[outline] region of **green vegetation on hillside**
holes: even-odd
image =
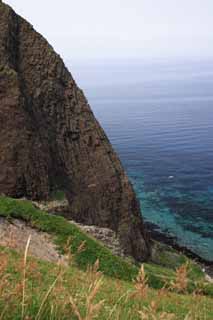
[[[70,247],[71,251],[74,256],[76,266],[82,270],[86,270],[89,265],[93,265],[98,258],[100,263],[99,270],[108,276],[124,280],[131,281],[135,278],[139,270],[139,266],[132,264],[121,258],[113,255],[110,250],[105,247],[98,241],[84,233],[75,225],[69,222],[63,217],[49,214],[38,209],[29,201],[25,200],[18,200],[7,197],[0,197],[0,216],[4,217],[8,219],[15,218],[24,220],[31,226],[45,232],[52,234],[59,250],[63,253],[68,242],[70,241]],[[203,273],[198,265],[189,260],[184,255],[179,255],[178,259],[176,259],[176,263],[172,266],[167,263],[169,267],[148,263],[144,264],[149,281],[149,285],[154,288],[159,289],[163,287],[169,280],[173,280],[175,276],[175,268],[188,261],[189,265],[189,277],[191,280],[189,288],[191,292],[195,286],[195,282],[202,282],[204,277]],[[208,294],[213,295],[213,285],[206,285],[203,289],[207,295]],[[78,249],[84,242],[84,250],[78,253]]]
[[[42,261],[29,257],[25,263],[22,255],[10,249],[0,248],[0,319],[5,320],[19,320],[23,319],[48,320],[91,320],[95,319],[106,320],[113,319],[122,320],[213,320],[213,299],[202,295],[197,292],[192,295],[184,293],[182,294],[170,291],[166,289],[156,290],[149,287],[147,283],[147,277],[142,271],[135,282],[129,281],[125,281],[105,276],[98,272],[98,264],[92,268],[83,271],[72,264],[69,268]]]
[[[71,263],[69,267],[57,265],[31,258],[24,262],[22,254],[16,252],[10,249],[0,248],[0,319],[41,319],[65,319],[90,320],[94,319],[155,320],[159,319],[164,320],[178,319],[191,320],[213,320],[213,286],[204,282],[204,276],[199,266],[182,255],[175,252],[175,262],[167,261],[168,255],[165,260],[163,251],[160,258],[165,266],[149,263],[144,263],[144,269],[114,255],[98,241],[82,232],[78,227],[70,223],[62,217],[48,214],[38,209],[29,201],[12,199],[7,197],[0,197],[0,216],[4,217],[9,220],[15,218],[24,220],[29,225],[52,235],[55,242],[62,253],[71,250]],[[84,243],[84,250],[78,250]]]
[[[60,216],[56,216],[48,214],[38,209],[29,201],[17,200],[5,197],[0,197],[0,216],[4,216],[8,219],[13,218],[21,219],[27,222],[31,226],[54,236],[55,242],[58,246],[59,250],[63,253],[64,248],[70,239],[72,255],[73,253],[75,256],[75,262],[77,266],[85,271],[88,265],[93,265],[98,258],[100,262],[100,270],[105,274],[109,276],[119,278],[125,280],[132,280],[136,275],[138,271],[137,267],[127,262],[120,258],[115,256],[106,248],[100,243],[91,237],[82,232],[77,226],[68,222],[67,220]],[[79,253],[77,252],[79,247],[84,242],[85,250]]]

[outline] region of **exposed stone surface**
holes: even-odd
[[[0,192],[15,197],[26,197],[32,199],[48,199],[52,190],[58,189],[66,192],[70,208],[70,218],[82,223],[110,228],[114,230],[118,235],[126,254],[134,256],[138,260],[146,259],[149,254],[149,248],[145,233],[138,203],[133,190],[118,158],[102,129],[93,114],[83,93],[78,87],[63,62],[44,38],[34,30],[32,26],[18,15],[8,6],[0,2],[0,151]]]
[[[32,201],[33,205],[39,209],[48,213],[51,213],[55,215],[59,215],[64,216],[64,217],[69,219],[70,213],[69,207],[69,203],[66,199],[62,200],[58,200],[40,201]]]
[[[38,258],[52,262],[63,262],[63,264],[66,264],[66,259],[58,253],[56,246],[53,243],[52,239],[50,235],[44,232],[39,231],[28,226],[25,222],[18,220],[14,219],[9,222],[5,219],[0,217],[0,245],[4,246],[23,252],[25,249],[29,236],[31,236],[31,239],[29,249],[29,254]]]
[[[76,225],[83,231],[92,236],[96,239],[100,241],[113,252],[114,255],[120,256],[124,258],[126,257],[124,253],[124,251],[120,242],[119,239],[114,231],[108,228],[104,228],[92,225],[88,225],[77,223],[77,222],[73,220],[69,220],[70,222],[71,223]],[[34,201],[33,202],[34,205],[41,210],[55,215],[61,215],[65,217],[69,218],[69,205],[68,201],[65,199],[63,200],[55,200],[42,202]]]
[[[119,240],[114,231],[108,228],[103,228],[96,226],[90,226],[79,224],[72,220],[71,223],[75,224],[82,230],[88,234],[93,236],[96,239],[100,241],[107,247],[112,251],[112,253],[118,256],[125,258],[125,255]]]

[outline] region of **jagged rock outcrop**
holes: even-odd
[[[52,190],[59,189],[65,191],[69,202],[70,210],[70,217],[78,222],[111,228],[117,233],[127,255],[131,255],[140,260],[146,259],[149,254],[149,246],[145,234],[139,206],[132,188],[118,158],[104,132],[95,118],[82,91],[78,87],[61,59],[43,37],[35,31],[30,24],[14,12],[11,8],[0,1],[0,192],[15,197],[26,197],[32,199],[48,199]]]

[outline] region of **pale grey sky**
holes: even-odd
[[[199,57],[213,57],[213,0],[96,0],[62,0],[58,1],[52,0],[2,0],[12,6],[21,15],[30,21],[37,30],[44,35],[53,46],[66,60],[73,59],[81,59],[85,60],[89,58],[100,59],[116,59],[157,57],[188,57],[192,56]]]

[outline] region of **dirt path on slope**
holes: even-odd
[[[49,234],[37,230],[32,228],[22,221],[14,219],[8,222],[5,218],[0,218],[0,245],[14,249],[23,252],[25,249],[27,241],[31,234],[31,238],[29,250],[29,254],[37,258],[45,260],[56,263],[64,260],[64,257],[59,254],[51,236]]]

